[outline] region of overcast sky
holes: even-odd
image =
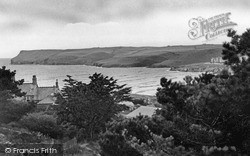
[[[219,14],[231,12],[230,20],[238,24],[234,29],[241,33],[250,27],[250,0],[154,0],[0,0],[0,58],[8,58],[16,56],[20,50],[43,49],[61,49],[80,48],[97,47],[120,46],[156,46],[179,45],[211,43],[216,43],[220,44],[228,38],[225,36],[221,36],[209,42],[203,38],[195,40],[189,39],[187,34],[190,29],[187,22],[192,18],[202,17],[209,18]]]

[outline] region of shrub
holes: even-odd
[[[31,131],[38,132],[42,133],[42,134],[50,137],[56,139],[61,138],[63,134],[62,127],[58,125],[57,126],[56,118],[52,115],[48,115],[43,112],[39,112],[41,113],[31,113],[26,116],[23,117],[20,122],[24,127]]]
[[[32,110],[33,110],[34,106],[34,105],[24,102],[16,102],[11,100],[1,101],[1,98],[0,101],[0,123],[6,123],[14,122],[19,120],[25,115]],[[0,91],[0,96],[2,96],[1,92]]]
[[[101,155],[104,156],[144,156],[140,153],[129,144],[126,142],[125,137],[121,134],[113,133],[108,131],[103,134],[102,135],[101,139],[100,139],[99,143],[101,147]]]
[[[146,120],[150,120],[149,119],[148,117],[138,116],[138,117],[130,119],[114,120],[111,122],[109,122],[107,126],[109,131],[110,131],[117,134],[121,134],[126,131],[127,132],[123,135],[127,138],[137,137],[140,141],[140,143],[147,143],[147,141],[151,139],[151,135],[150,134],[151,132],[145,124]]]

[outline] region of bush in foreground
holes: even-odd
[[[31,113],[26,116],[23,117],[20,121],[21,125],[31,131],[38,132],[39,132],[46,136],[49,136],[50,138],[59,139],[63,137],[63,130],[61,126],[57,125],[57,121],[55,117],[52,115],[48,115],[43,112],[38,112],[40,113]]]

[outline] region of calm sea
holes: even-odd
[[[89,81],[88,77],[96,72],[104,74],[104,75],[118,79],[118,84],[126,84],[132,88],[132,93],[150,95],[155,95],[157,87],[160,87],[160,78],[164,77],[172,79],[175,81],[182,81],[185,76],[188,75],[192,76],[196,76],[200,73],[183,72],[171,71],[167,68],[146,68],[142,67],[128,68],[104,68],[91,66],[77,65],[10,65],[10,59],[0,59],[0,66],[6,66],[7,69],[16,70],[16,80],[24,79],[26,83],[32,81],[32,75],[36,75],[38,80],[38,86],[50,86],[54,85],[57,78],[61,89],[64,85],[63,80],[67,78],[66,75],[71,75],[73,79],[74,79],[88,83]]]

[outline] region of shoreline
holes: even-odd
[[[204,63],[190,64],[178,66],[122,66],[124,65],[118,66],[98,66],[94,65],[76,64],[39,64],[25,63],[21,64],[11,63],[8,65],[14,65],[12,66],[18,65],[22,65],[26,66],[30,65],[41,66],[45,65],[50,66],[68,66],[66,65],[73,66],[84,66],[100,68],[147,68],[151,69],[156,68],[165,68],[169,70],[170,71],[188,72],[214,72],[216,73],[227,67],[223,64],[219,64],[203,62]]]
[[[214,63],[204,62],[206,63],[201,63],[185,65],[177,67],[174,67],[170,69],[170,71],[174,71],[187,72],[211,72],[215,74],[219,73],[220,72],[224,69],[228,69],[228,67],[222,63]]]
[[[80,66],[98,67],[103,68],[164,68],[171,69],[171,67],[169,66],[130,66],[120,65],[104,66],[95,65],[81,64],[45,64],[29,63],[11,63],[10,61],[10,65],[15,65],[13,66],[18,65],[47,65],[56,66],[65,65]]]

